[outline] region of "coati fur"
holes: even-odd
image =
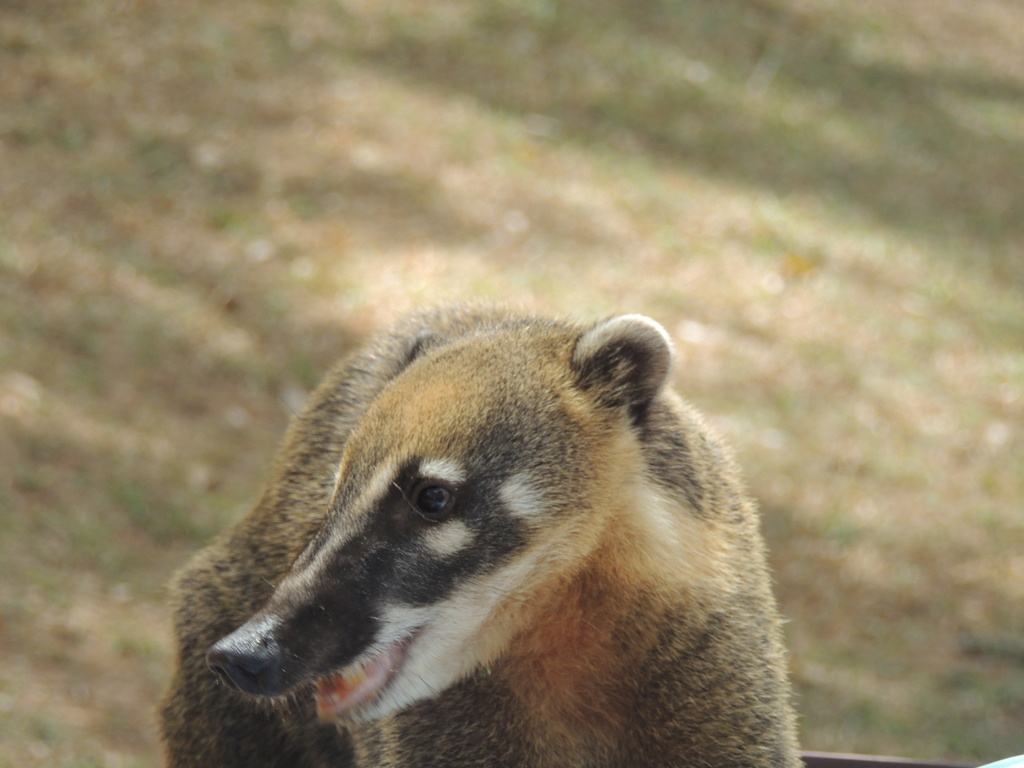
[[[796,768],[800,766],[778,617],[756,513],[729,455],[694,410],[669,390],[672,344],[662,327],[644,316],[626,315],[591,324],[521,316],[498,309],[448,308],[412,315],[333,369],[292,424],[262,495],[250,513],[198,555],[176,580],[177,664],[161,710],[167,768],[345,768],[561,768],[580,767]]]

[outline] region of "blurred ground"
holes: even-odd
[[[590,316],[640,310],[664,322],[678,342],[677,386],[735,443],[763,509],[787,626],[806,748],[982,761],[1024,752],[1024,46],[1024,6],[1014,0],[828,0],[588,0],[198,2],[9,0],[0,5],[0,531],[0,766],[143,766],[159,760],[152,712],[170,663],[163,586],[174,568],[250,503],[291,411],[333,359],[378,325],[412,306],[459,297],[493,297],[536,309]]]

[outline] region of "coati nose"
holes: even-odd
[[[207,653],[207,665],[226,683],[242,691],[253,695],[270,697],[283,693],[281,666],[281,652],[278,644],[263,621],[253,627],[247,624],[214,644]]]

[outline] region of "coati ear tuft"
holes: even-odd
[[[405,351],[403,363],[403,369],[409,365],[416,359],[432,347],[440,345],[443,340],[441,334],[428,328],[420,331],[408,341]]]
[[[600,324],[588,331],[579,339],[573,352],[571,363],[581,388],[596,395],[601,404],[611,408],[627,408],[633,422],[642,420],[648,406],[665,384],[671,367],[673,354],[671,340],[662,326],[646,316],[633,314],[615,317]]]
[[[394,379],[404,372],[410,365],[433,348],[443,345],[445,338],[439,333],[430,329],[422,329],[406,337],[390,341],[390,348],[385,348],[381,354],[376,355],[374,361],[378,367],[379,375],[388,380]]]

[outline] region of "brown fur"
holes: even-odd
[[[585,326],[514,316],[499,310],[450,309],[413,316],[332,371],[290,429],[265,491],[252,512],[195,559],[176,581],[178,660],[161,712],[168,768],[289,766],[438,767],[698,766],[795,768],[799,765],[779,628],[754,506],[746,496],[732,460],[692,410],[660,386],[668,368],[667,345],[650,326],[632,321]],[[206,652],[215,642],[266,615],[277,618],[309,598],[302,571],[314,557],[302,554],[315,536],[344,539],[369,519],[346,510],[374,470],[411,445],[431,456],[456,455],[489,424],[509,434],[483,437],[471,455],[499,453],[513,437],[531,446],[502,460],[515,462],[555,450],[542,466],[557,515],[519,526],[530,535],[508,560],[512,565],[537,557],[526,581],[512,584],[472,640],[466,673],[443,691],[369,723],[317,721],[310,680],[300,681],[280,699],[260,700],[232,690],[207,669]],[[558,416],[559,423],[536,422],[545,412]],[[490,411],[507,407],[504,421]]]

